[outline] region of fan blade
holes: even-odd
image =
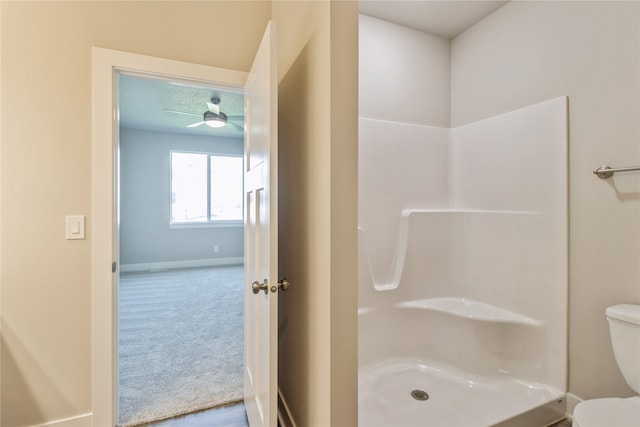
[[[211,112],[217,114],[215,115],[219,115],[220,113],[219,105],[215,104],[211,102],[207,102],[208,110]]]
[[[243,115],[227,115],[227,118],[230,119],[242,119],[243,121],[244,117]]]
[[[196,127],[201,125],[205,123],[204,121],[199,121],[201,122],[197,122],[186,126],[188,128]]]
[[[228,120],[227,123],[227,124],[232,126],[236,128],[238,130],[244,131],[244,127],[241,126]]]
[[[196,114],[184,112],[172,110],[167,109],[163,109],[163,111],[167,111],[166,112],[178,114],[192,116],[196,117],[200,117],[203,115],[201,114]]]

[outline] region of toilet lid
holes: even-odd
[[[576,424],[582,427],[640,427],[640,397],[635,397],[626,399],[618,398],[610,398],[589,400],[581,403],[576,406],[573,413],[573,418]]]

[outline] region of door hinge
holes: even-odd
[[[115,260],[112,264],[112,273],[115,273],[117,269],[117,263]]]

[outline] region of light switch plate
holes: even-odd
[[[85,215],[66,215],[66,239],[69,240],[81,239],[85,239]]]

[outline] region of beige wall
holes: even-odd
[[[358,289],[357,285],[358,247],[357,233],[358,201],[358,7],[357,1],[332,2],[331,11],[331,166],[331,210],[331,273],[330,280],[331,368],[329,374],[332,382],[330,391],[331,407],[331,427],[357,427],[358,390],[357,321]]]
[[[605,183],[590,172],[603,163],[615,166],[637,166],[640,162],[640,2],[568,2],[549,2],[511,2],[452,41],[452,125],[457,126],[562,95],[569,95],[570,115],[570,221],[569,392],[583,399],[607,396],[629,396],[633,393],[626,385],[614,362],[604,310],[607,306],[619,303],[640,303],[640,179],[637,173],[617,176]]]
[[[288,291],[280,294],[280,330],[279,383],[296,423],[301,426],[357,426],[357,236],[357,28],[357,2],[277,2],[272,7],[272,18],[278,22],[279,70],[280,261],[280,274],[286,276],[293,285]]]
[[[361,118],[374,119],[447,128],[450,127],[450,41],[443,38],[369,16],[360,15],[359,30],[361,41],[359,48],[359,64],[361,71],[359,75],[359,114]]]
[[[248,2],[175,2],[1,2],[2,73],[2,115],[1,219],[12,228],[2,230],[0,290],[2,295],[2,421],[4,427],[26,426],[90,412],[90,319],[90,235],[86,241],[64,241],[64,215],[87,214],[90,229],[91,45],[239,70],[248,70],[270,14],[280,23],[280,94],[283,182],[283,256],[282,271],[295,284],[282,298],[282,385],[299,425],[357,425],[356,291],[357,111],[357,3],[316,2]],[[31,123],[34,113],[44,114]]]
[[[2,162],[2,137],[0,131],[0,242],[2,241],[2,196],[1,198],[2,178],[1,168]],[[2,364],[2,322],[2,290],[0,285],[0,385],[2,384],[2,372],[1,368]],[[2,8],[0,5],[0,51],[1,53],[2,39]],[[1,394],[2,387],[0,386],[0,427],[2,424],[1,406],[2,398],[2,392]],[[2,246],[0,243],[0,277],[1,277],[2,267]],[[2,82],[2,56],[0,53],[0,82]],[[2,102],[0,102],[0,124],[2,119]],[[0,100],[2,99],[2,84],[0,83]]]
[[[270,2],[169,2],[1,2],[1,53],[2,120],[1,209],[2,227],[0,289],[2,296],[1,424],[5,427],[25,426],[90,412],[90,362],[90,254],[91,236],[82,241],[65,241],[64,236],[64,215],[85,214],[91,227],[91,45],[239,70],[248,70],[270,15]]]

